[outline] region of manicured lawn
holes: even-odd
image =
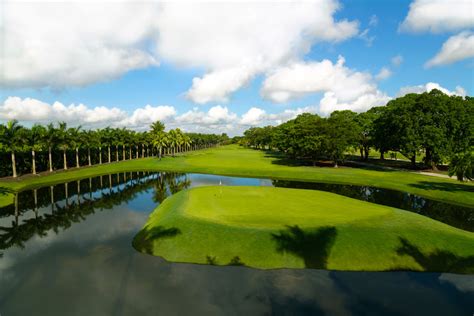
[[[187,172],[216,174],[232,176],[254,177],[334,183],[372,186],[408,192],[433,199],[466,206],[474,207],[474,184],[459,183],[455,180],[432,177],[403,171],[382,171],[343,167],[338,168],[326,167],[292,166],[275,156],[261,151],[242,148],[235,145],[231,145],[206,150],[202,150],[175,157],[167,157],[160,161],[156,158],[150,158],[131,160],[98,166],[70,170],[66,172],[59,172],[37,176],[30,176],[15,180],[0,180],[0,189],[10,189],[17,190],[74,180],[109,173],[129,171],[164,171]],[[12,203],[11,195],[3,195],[0,190],[0,203]]]
[[[474,233],[463,231],[414,213],[361,201],[326,192],[266,187],[237,187],[216,186],[195,188],[181,192],[169,198],[152,213],[144,228],[135,238],[134,245],[137,250],[163,257],[169,261],[216,264],[220,265],[241,264],[261,268],[324,268],[336,270],[366,270],[375,271],[403,269],[425,271],[448,271],[462,273],[474,273]]]

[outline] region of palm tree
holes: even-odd
[[[177,138],[177,142],[178,152],[182,152],[184,150],[182,150],[184,143],[184,135],[182,131],[178,128],[176,128]]]
[[[48,153],[49,171],[51,172],[53,171],[52,156],[52,149],[58,144],[59,138],[58,132],[57,130],[51,122],[50,124],[48,124],[43,135],[42,140],[43,145],[48,148]]]
[[[177,144],[178,146],[178,135],[176,131],[176,130],[173,129],[168,132],[168,143],[172,151],[171,153],[173,157],[175,155]]]
[[[115,148],[116,156],[116,160],[118,163],[119,159],[119,154],[118,149],[121,144],[121,133],[119,129],[113,129],[111,133],[111,143]]]
[[[89,130],[87,131],[83,131],[80,135],[81,142],[87,149],[88,166],[92,166],[91,157],[91,148],[96,147],[99,141],[98,140],[98,136],[96,131]]]
[[[16,163],[15,152],[20,149],[23,142],[21,135],[24,128],[20,125],[19,125],[17,120],[13,120],[8,122],[7,121],[7,125],[2,127],[2,129],[0,132],[0,141],[5,149],[11,153],[11,157],[13,177],[17,177]]]
[[[105,135],[104,130],[101,130],[99,129],[95,131],[94,140],[95,143],[98,148],[99,154],[99,163],[101,166],[102,162],[102,147],[107,144],[105,137]]]
[[[80,132],[81,126],[74,128],[69,128],[67,133],[68,133],[69,140],[71,145],[75,148],[76,167],[78,168],[80,167],[79,158],[79,149],[83,144],[83,138]]]
[[[106,127],[108,128],[103,129],[100,134],[101,134],[100,139],[101,139],[101,143],[107,146],[108,154],[108,163],[111,163],[111,147],[114,143],[113,142],[114,136],[114,132],[110,127]],[[100,161],[102,162],[101,156],[101,152],[100,155]]]
[[[68,170],[67,161],[67,150],[69,149],[70,143],[70,137],[69,132],[67,128],[67,124],[64,122],[60,122],[58,128],[59,147],[63,152],[63,158],[64,170]]]
[[[168,137],[166,132],[162,131],[155,134],[154,133],[153,146],[155,147],[159,150],[158,151],[160,161],[162,157],[162,150],[167,146],[168,142]]]
[[[183,137],[183,144],[186,152],[189,148],[190,149],[192,142],[191,138],[188,135],[184,134]]]
[[[165,130],[165,126],[162,122],[158,121],[156,121],[150,125],[151,131],[152,134],[156,134]]]
[[[46,130],[43,126],[36,124],[28,131],[28,132],[25,138],[28,146],[31,150],[32,158],[32,174],[36,174],[36,151],[39,151],[43,149],[43,145],[44,145],[42,141],[46,132]]]

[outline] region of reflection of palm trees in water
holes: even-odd
[[[159,174],[158,179],[156,179],[154,186],[155,191],[153,197],[154,201],[161,204],[167,197],[180,191],[186,189],[191,185],[191,181],[185,174],[175,173],[166,173],[164,172]]]
[[[118,205],[133,198],[138,194],[148,189],[164,179],[160,177],[156,178],[149,174],[130,173],[128,177],[129,185],[124,185],[120,182],[112,183],[112,175],[108,175],[109,184],[105,183],[110,189],[104,192],[103,181],[98,177],[94,179],[90,178],[87,185],[85,181],[83,187],[79,181],[74,185],[69,186],[64,184],[43,189],[36,189],[29,192],[22,193],[21,203],[18,203],[18,193],[15,197],[15,204],[0,210],[0,216],[9,216],[13,214],[15,218],[10,227],[0,227],[0,250],[12,247],[24,247],[24,243],[34,236],[44,237],[51,230],[57,233],[70,227],[74,224],[82,221],[98,210],[102,211],[113,208]],[[185,178],[175,182],[170,174],[164,182],[172,182],[174,191],[187,187],[190,182]],[[28,219],[19,220],[24,213],[29,210],[35,211],[35,217]],[[38,209],[50,206],[53,211],[39,215]],[[61,206],[55,202],[64,200],[69,199],[65,206]],[[95,199],[92,193],[101,192]],[[113,190],[121,185],[121,190]],[[87,195],[88,190],[88,199],[83,195]]]

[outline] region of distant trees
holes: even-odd
[[[406,95],[390,101],[386,106],[376,107],[359,114],[349,111],[335,111],[327,118],[322,118],[315,114],[305,113],[276,127],[253,127],[244,132],[244,137],[238,141],[245,145],[258,149],[274,148],[284,153],[291,158],[299,158],[311,160],[314,165],[318,160],[327,159],[333,161],[335,167],[343,160],[346,153],[352,148],[358,148],[362,160],[368,160],[370,148],[378,149],[381,160],[388,151],[400,153],[409,159],[414,167],[420,156],[423,156],[423,164],[435,170],[439,164],[451,162],[450,172],[463,179],[472,177],[472,157],[474,150],[474,98],[470,97],[449,96],[436,89],[427,93]]]
[[[165,126],[160,122],[156,122],[151,126],[151,130],[147,132],[137,132],[126,129],[108,128],[93,130],[84,130],[79,127],[69,128],[66,123],[51,124],[44,126],[36,124],[30,128],[23,127],[16,121],[11,121],[6,124],[0,124],[0,176],[11,176],[15,177],[19,174],[31,173],[35,174],[39,171],[52,171],[56,169],[67,169],[71,166],[79,167],[87,165],[100,164],[107,162],[117,161],[157,155],[161,158],[165,150],[173,147],[171,151],[173,155],[177,153],[195,149],[207,148],[230,140],[225,134],[220,135],[192,133],[185,133],[178,129],[165,132]],[[20,154],[20,159],[16,158]]]

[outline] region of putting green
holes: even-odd
[[[388,270],[448,271],[462,273],[474,273],[474,233],[461,230],[414,213],[349,198],[326,192],[266,187],[219,187],[195,188],[178,193],[169,198],[153,212],[145,226],[134,239],[134,247],[139,251],[163,257],[169,261],[229,265],[244,265],[261,268],[323,268],[337,270],[379,271]]]

